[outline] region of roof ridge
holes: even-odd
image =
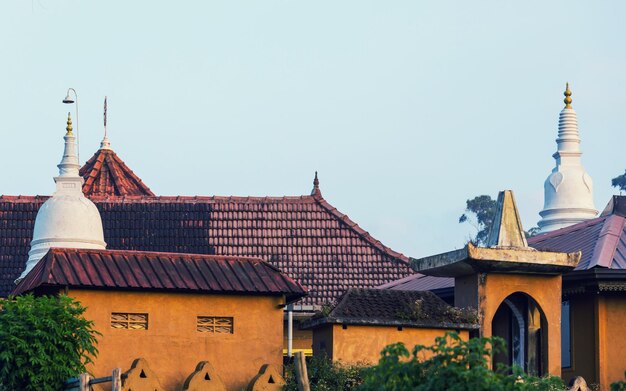
[[[388,256],[399,259],[409,265],[409,257],[399,252],[397,252],[386,246],[380,241],[374,238],[366,231],[355,222],[349,218],[347,214],[340,213],[337,208],[331,205],[326,201],[320,193],[316,193],[311,196],[319,205],[325,209],[335,217],[340,220],[366,241]]]
[[[591,258],[589,262],[589,268],[597,266],[610,268],[613,261],[618,244],[623,231],[626,218],[618,215],[608,215],[606,217],[593,250]]]
[[[84,253],[104,253],[108,252],[112,253],[131,254],[170,255],[181,257],[198,257],[212,259],[219,259],[229,261],[241,261],[266,263],[277,271],[281,271],[259,257],[249,256],[225,255],[189,253],[171,252],[164,251],[138,250],[105,249],[70,248],[58,247],[54,247],[49,250],[49,253],[64,254],[69,252]]]

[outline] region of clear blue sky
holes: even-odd
[[[553,166],[558,114],[561,109],[565,81],[570,81],[583,140],[583,162],[594,180],[596,208],[602,209],[613,192],[609,179],[624,172],[626,131],[626,2],[620,1],[303,1],[153,1],[7,0],[0,2],[1,82],[2,172],[0,194],[50,194],[61,153],[66,114],[71,107],[60,102],[69,86],[79,93],[81,152],[82,161],[94,154],[102,137],[102,108],[104,95],[109,96],[109,135],[113,148],[158,195],[298,195],[310,193],[314,171],[318,169],[324,198],[387,245],[410,256],[420,257],[461,247],[473,230],[457,222],[467,198],[513,188],[526,229],[536,225],[543,202],[543,183]]]

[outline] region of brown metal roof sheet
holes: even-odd
[[[258,258],[187,254],[113,250],[95,250],[52,248],[20,283],[11,294],[18,295],[41,287],[54,286],[81,288],[123,290],[170,290],[179,292],[232,293],[245,293],[259,295],[286,295],[288,302],[296,300],[306,295],[305,289],[297,282],[282,274],[279,270]],[[195,276],[198,280],[212,280],[220,284],[196,284]],[[187,267],[191,265],[198,266],[190,273]],[[214,272],[220,276],[215,279]]]

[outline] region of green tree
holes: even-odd
[[[449,332],[443,337],[438,337],[433,346],[416,345],[411,354],[402,343],[387,346],[383,351],[378,365],[364,370],[364,382],[356,390],[365,391],[493,391],[515,390],[519,391],[534,390],[543,391],[564,390],[565,386],[560,378],[556,377],[539,378],[526,375],[518,368],[500,366],[497,371],[489,370],[488,364],[492,351],[503,351],[505,343],[501,338],[474,338],[464,342],[456,332]]]
[[[619,192],[626,191],[626,170],[625,173],[612,179],[612,186],[617,188],[621,191]]]
[[[459,218],[459,223],[467,222],[471,224],[476,228],[477,232],[476,236],[471,240],[478,245],[484,245],[488,238],[490,229],[493,223],[493,220],[495,216],[497,201],[492,199],[491,196],[485,195],[481,195],[471,199],[467,199],[465,212]]]
[[[497,201],[486,195],[481,195],[466,201],[466,210],[459,218],[459,223],[467,222],[471,224],[476,228],[477,232],[476,236],[471,241],[477,245],[485,245],[488,239],[490,230],[494,221],[497,205]],[[527,238],[539,234],[539,227],[533,227],[527,231],[523,231]]]
[[[93,329],[93,322],[84,319],[85,308],[71,298],[65,295],[36,297],[30,294],[2,300],[0,314],[0,390],[49,391],[61,390],[64,381],[86,371],[85,367],[97,355],[96,336],[100,334]]]
[[[624,381],[618,381],[613,383],[612,383],[610,387],[610,391],[626,391],[626,382]],[[624,376],[626,379],[626,373],[625,371]]]

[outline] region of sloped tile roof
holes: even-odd
[[[259,258],[169,253],[145,252],[118,250],[93,250],[52,248],[14,290],[13,295],[29,292],[41,287],[55,286],[59,287],[125,290],[148,290],[205,293],[219,293],[265,295],[286,295],[288,303],[307,295],[302,286]]]
[[[310,196],[280,197],[152,197],[135,196],[115,197],[90,197],[101,213],[107,249],[258,257],[278,268],[303,285],[310,294],[299,303],[318,305],[336,299],[349,287],[374,287],[412,274],[407,257],[385,246],[324,200],[319,190]],[[14,289],[14,282],[25,266],[37,210],[48,197],[16,196],[0,196],[0,294],[5,296]]]
[[[99,149],[85,164],[80,170],[80,175],[84,178],[83,193],[88,196],[124,196],[128,195],[149,196],[154,196],[154,194],[142,181],[117,155],[112,149]]]
[[[313,327],[318,325],[330,323],[352,324],[424,326],[461,328],[468,327],[473,328],[476,321],[476,314],[450,306],[432,292],[424,291],[409,291],[374,289],[351,288],[342,296],[326,317],[310,320],[302,326],[306,328]]]

